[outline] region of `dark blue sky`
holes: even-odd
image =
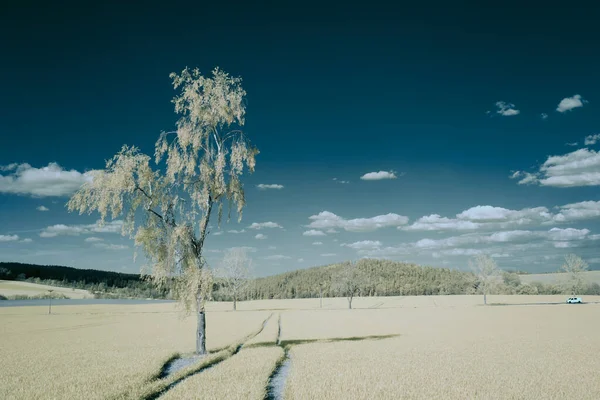
[[[600,234],[599,167],[595,144],[584,146],[584,138],[598,133],[598,98],[600,94],[600,68],[598,11],[581,3],[557,6],[497,3],[493,6],[440,2],[408,6],[374,2],[323,6],[318,3],[166,3],[136,6],[105,2],[91,6],[16,2],[4,8],[0,20],[2,64],[0,78],[0,165],[28,163],[30,167],[0,171],[0,245],[0,259],[68,264],[72,266],[137,271],[139,266],[130,262],[132,242],[110,235],[97,242],[83,242],[93,232],[77,233],[71,228],[95,222],[96,216],[82,217],[64,211],[69,189],[42,196],[30,187],[57,184],[35,174],[54,161],[62,171],[99,169],[124,143],[134,144],[151,154],[160,130],[171,129],[176,119],[170,99],[175,95],[167,74],[191,66],[207,74],[216,66],[242,78],[247,95],[246,132],[260,150],[255,175],[245,177],[248,204],[242,224],[230,223],[225,231],[272,220],[286,229],[270,236],[265,230],[213,236],[207,244],[217,258],[219,250],[236,245],[254,247],[260,275],[370,255],[459,268],[466,267],[466,255],[483,250],[497,255],[501,267],[535,270],[555,270],[564,252],[574,251],[597,263],[600,255],[594,235]],[[503,214],[472,230],[407,230],[418,218],[435,214],[452,219],[462,212],[477,206],[500,207],[514,212],[543,206],[556,215],[557,207],[587,201],[595,203],[569,209],[592,209],[584,217],[515,223],[526,214]],[[508,177],[516,170],[536,173],[549,156],[565,155],[580,150],[588,165],[577,174],[592,174],[591,180],[554,185],[542,171],[537,184],[525,185]],[[303,236],[311,217],[325,210],[350,221],[394,213],[409,219],[404,228],[392,225],[354,233],[337,222],[337,232],[314,238]],[[547,247],[515,248],[511,240],[498,247],[483,246],[415,245],[421,240],[510,232],[517,230],[532,232],[533,242]],[[577,229],[579,242],[556,245],[556,240],[533,233],[552,229]],[[364,173],[395,170],[397,178],[377,181],[360,180]],[[583,106],[557,111],[560,101],[580,94]],[[509,103],[519,114],[506,117],[498,113],[497,101]],[[40,236],[54,225],[65,225],[61,234]],[[281,190],[258,190],[260,184],[283,184]],[[260,231],[269,237],[263,241],[253,238]],[[78,180],[74,174],[55,179]],[[42,204],[49,212],[35,211]]]

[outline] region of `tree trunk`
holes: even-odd
[[[353,297],[349,297],[348,299],[349,305],[349,309],[352,309],[352,303]]]
[[[484,305],[487,305],[487,300],[486,293],[484,293]]]
[[[235,296],[233,299],[233,310],[236,311],[237,307],[237,300]]]
[[[320,288],[320,308],[322,308],[322,288]]]
[[[206,355],[206,334],[205,336],[206,327],[205,312],[203,309],[198,311],[197,320],[196,344],[196,354],[201,355]]]

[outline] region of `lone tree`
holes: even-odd
[[[237,310],[237,302],[240,298],[241,293],[248,287],[251,273],[252,264],[252,260],[248,255],[245,249],[241,248],[232,248],[224,255],[219,268],[219,275],[224,279],[226,292],[233,298],[233,310]]]
[[[354,296],[356,296],[364,285],[366,280],[366,277],[363,271],[359,268],[359,264],[355,262],[347,261],[341,264],[341,268],[332,278],[332,290],[347,298],[349,309],[352,309],[352,303]]]
[[[81,187],[68,202],[68,211],[77,211],[81,214],[99,211],[102,225],[110,212],[112,219],[124,216],[122,235],[129,234],[144,251],[148,262],[142,269],[159,287],[173,281],[175,294],[188,313],[194,310],[197,314],[196,354],[206,354],[205,338],[205,303],[211,291],[212,279],[203,254],[209,220],[214,209],[218,207],[218,223],[220,227],[224,201],[228,202],[228,222],[235,203],[240,221],[245,203],[244,191],[240,179],[245,167],[253,173],[257,152],[240,128],[244,123],[245,107],[243,99],[246,93],[241,86],[241,78],[234,78],[217,68],[212,71],[212,77],[203,77],[198,69],[190,70],[186,68],[179,74],[170,74],[175,89],[181,92],[174,97],[175,112],[180,115],[174,131],[162,132],[155,144],[155,168],[151,167],[151,157],[140,152],[138,148],[126,145],[111,159],[107,161],[105,169],[92,172],[93,179]],[[166,168],[159,168],[162,160]]]
[[[469,261],[469,265],[478,280],[478,284],[477,289],[484,295],[484,304],[487,304],[487,295],[494,284],[496,279],[499,277],[499,271],[496,262],[488,255],[481,254],[476,256],[471,260]]]
[[[565,256],[565,263],[561,266],[561,270],[567,274],[567,278],[565,285],[570,292],[571,295],[575,295],[583,290],[585,281],[584,273],[588,270],[588,264],[580,257],[574,254],[569,254]]]

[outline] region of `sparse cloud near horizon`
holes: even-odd
[[[254,229],[259,230],[265,228],[283,228],[282,226],[274,222],[272,222],[268,221],[270,222],[258,223],[253,223],[249,226],[247,227],[250,229]]]
[[[337,228],[352,232],[366,232],[389,227],[396,227],[404,225],[408,223],[408,217],[390,213],[369,218],[364,218],[346,219],[328,211],[324,211],[320,213],[309,217],[312,222],[306,227],[318,229],[333,229]]]
[[[379,171],[377,172],[373,172],[367,173],[360,177],[361,180],[373,181],[375,180],[396,179],[397,179],[397,176],[395,171]]]
[[[284,186],[279,184],[259,184],[255,186],[261,190],[274,189],[279,190],[284,188]]]
[[[121,233],[123,222],[122,220],[114,220],[106,223],[102,226],[101,226],[98,220],[96,224],[69,225],[59,224],[49,226],[43,229],[39,236],[43,238],[53,238],[59,236],[76,236],[95,233]]]
[[[19,236],[17,235],[0,235],[0,242],[4,242],[15,241],[19,240]]]
[[[596,186],[600,185],[600,153],[586,148],[582,148],[567,154],[558,156],[549,156],[547,160],[539,167],[539,172],[531,173],[520,171],[514,172],[510,177],[511,179],[522,178],[518,183],[521,184],[538,184],[542,186],[563,187]]]
[[[572,109],[582,107],[587,101],[582,98],[579,94],[573,95],[575,96],[563,98],[557,106],[556,111],[563,113]]]

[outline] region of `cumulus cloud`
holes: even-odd
[[[376,172],[373,172],[367,173],[360,177],[361,180],[377,180],[392,179],[396,179],[397,177],[395,171],[380,171]]]
[[[76,236],[95,233],[120,233],[123,225],[123,220],[114,220],[109,222],[108,222],[101,226],[98,220],[96,224],[80,225],[72,225],[58,224],[46,227],[39,235],[44,238],[52,238],[58,236]]]
[[[584,140],[584,144],[587,146],[591,145],[595,145],[596,143],[600,142],[600,134],[596,134],[592,135],[588,135]]]
[[[257,234],[256,236],[255,234],[255,239],[262,240],[267,239],[267,236],[263,234]]]
[[[321,242],[313,242],[312,245],[323,245],[323,243]]]
[[[4,242],[15,241],[19,240],[19,236],[17,235],[0,235],[0,242]]]
[[[544,120],[548,118],[548,114],[545,113],[541,113],[540,116],[541,119]]]
[[[260,184],[256,185],[256,187],[261,190],[271,189],[275,189],[279,190],[284,188],[284,186],[279,184]]]
[[[485,229],[504,229],[531,224],[538,224],[544,221],[551,221],[552,215],[546,207],[527,208],[520,210],[512,210],[500,207],[478,205],[465,210],[458,214],[453,218],[442,217],[437,214],[421,217],[412,224],[405,227],[399,227],[398,229],[410,231],[462,231]]]
[[[571,110],[575,108],[582,107],[584,103],[588,102],[582,98],[578,93],[575,96],[563,98],[557,106],[556,111],[563,113],[567,111]]]
[[[365,241],[359,241],[352,243],[349,244],[345,243],[341,244],[340,246],[346,247],[358,250],[362,250],[375,249],[380,248],[383,244],[379,241],[363,240]]]
[[[4,193],[20,195],[27,195],[35,197],[54,197],[69,196],[79,189],[83,183],[91,181],[94,171],[82,173],[75,170],[66,171],[58,163],[49,163],[47,167],[35,168],[25,162],[24,164],[12,164],[3,167],[2,172],[8,172],[10,174],[0,175],[0,193]]]
[[[86,242],[92,243],[96,242],[100,242],[104,240],[104,239],[97,237],[90,237],[83,240]]]
[[[564,155],[558,156],[550,156],[540,167],[538,173],[532,174],[526,172],[516,171],[510,178],[526,177],[518,183],[520,184],[529,183],[536,183],[542,186],[561,187],[600,186],[600,152],[583,148]]]
[[[270,222],[258,223],[253,223],[247,228],[251,229],[255,229],[259,230],[265,228],[282,228],[282,226],[274,222],[272,222],[268,221]]]
[[[243,230],[229,230],[227,231],[228,233],[237,234],[245,233],[246,232],[245,229],[241,229]]]
[[[328,229],[327,228],[326,233],[336,234],[334,233],[339,233],[338,231],[332,228]]]
[[[19,241],[22,243],[30,243],[34,241],[30,238],[26,238]]]
[[[391,213],[383,215],[367,218],[346,219],[328,211],[324,211],[308,218],[313,221],[306,227],[320,229],[332,229],[337,228],[352,232],[366,232],[388,227],[396,227],[404,225],[408,223],[408,217],[403,216]]]
[[[504,116],[513,116],[517,115],[521,112],[520,111],[516,109],[514,104],[505,102],[503,101],[499,101],[495,103],[495,104],[498,109],[496,112],[501,115]]]
[[[36,209],[39,211],[46,212],[44,211],[48,211],[50,210],[46,207],[42,205],[40,207],[39,205]]]
[[[309,230],[304,232],[303,231],[303,236],[325,236],[326,234],[321,231],[317,230]]]
[[[581,202],[569,204],[559,207],[560,211],[552,217],[552,222],[570,222],[591,219],[600,217],[600,201],[585,201]]]

